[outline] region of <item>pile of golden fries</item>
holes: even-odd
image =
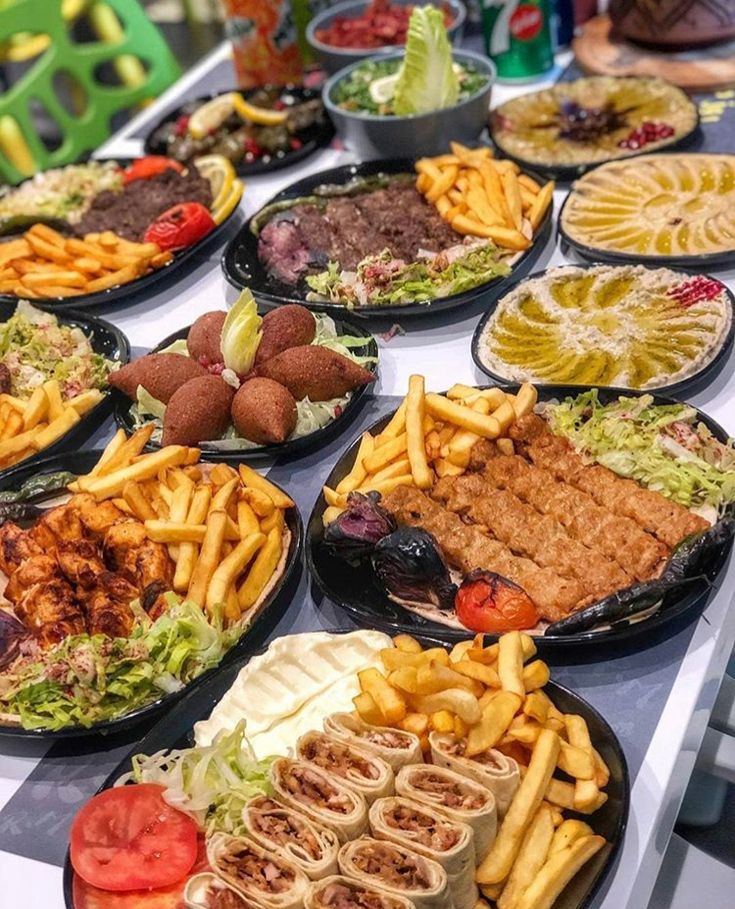
[[[122,238],[111,231],[86,234],[84,239],[68,238],[46,225],[39,223],[33,225],[23,236],[0,244],[0,293],[13,294],[26,299],[72,297],[104,290],[127,283],[170,262],[173,258],[171,251],[162,251],[156,243],[136,243]]]
[[[509,160],[495,160],[490,148],[471,149],[452,141],[450,154],[418,159],[415,166],[417,173],[416,187],[437,209],[442,218],[459,234],[490,239],[498,246],[518,252],[529,247],[552,201],[555,182],[551,181],[541,186],[531,177],[522,173],[518,165]]]
[[[89,474],[80,477],[69,487],[71,491],[91,493],[98,501],[111,500],[118,508],[142,522],[149,539],[166,545],[175,565],[173,591],[211,611],[224,605],[224,620],[231,625],[247,617],[248,610],[257,604],[280,564],[288,536],[284,513],[295,504],[287,495],[247,465],[240,465],[238,470],[223,464],[212,466],[199,463],[200,449],[175,445],[167,446],[154,453],[141,454],[155,427],[149,423],[128,438],[120,429]]]
[[[105,395],[100,390],[90,389],[64,402],[58,380],[52,379],[37,387],[29,399],[23,400],[9,394],[0,394],[0,468],[6,468],[51,445],[68,432],[82,417],[102,400]]]
[[[428,735],[431,730],[452,734],[466,741],[465,754],[472,757],[493,748],[518,761],[522,781],[499,827],[496,841],[477,869],[477,880],[485,896],[497,902],[499,909],[532,909],[550,907],[567,882],[606,843],[603,837],[595,835],[589,825],[577,819],[565,819],[564,810],[589,815],[605,804],[609,769],[591,741],[584,717],[560,712],[543,689],[550,676],[548,665],[534,657],[537,649],[531,637],[518,631],[502,635],[497,643],[485,647],[482,635],[455,645],[450,653],[441,647],[424,650],[416,640],[404,634],[394,638],[395,647],[380,651],[385,673],[373,668],[358,673],[361,693],[354,698],[355,709],[368,724],[399,728],[419,735],[425,752],[429,751]]]
[[[385,494],[403,484],[426,490],[433,485],[437,477],[462,475],[468,466],[472,447],[481,438],[496,439],[504,454],[514,454],[513,442],[506,435],[514,422],[532,411],[537,401],[537,391],[533,385],[524,382],[516,395],[507,394],[497,387],[481,389],[455,383],[445,395],[425,392],[424,376],[411,375],[407,396],[384,429],[376,437],[367,432],[363,434],[352,468],[334,489],[324,486],[323,491],[327,505],[323,517],[324,524],[330,524],[346,507],[348,493],[375,491]]]

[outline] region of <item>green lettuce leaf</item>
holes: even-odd
[[[435,6],[414,7],[409,22],[404,61],[395,87],[394,100],[395,115],[402,116],[426,113],[451,106],[457,102],[459,94],[459,79],[452,66],[452,49],[447,35],[442,11]]]
[[[228,312],[221,333],[221,348],[225,366],[239,375],[245,375],[252,367],[262,335],[261,323],[262,319],[257,312],[257,305],[250,290],[246,288],[240,295],[236,303]]]

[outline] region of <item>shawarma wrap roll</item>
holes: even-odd
[[[297,743],[297,755],[300,759],[317,765],[327,772],[341,778],[348,787],[361,794],[369,805],[377,798],[392,795],[395,791],[393,770],[389,764],[380,757],[363,747],[348,741],[335,738],[320,731],[311,731],[302,736]]]
[[[302,812],[266,796],[259,796],[249,802],[243,810],[243,818],[247,835],[264,848],[283,856],[297,866],[313,881],[331,874],[337,873],[340,842],[335,832],[312,819]]]
[[[308,762],[279,757],[272,764],[270,770],[270,780],[277,799],[299,811],[335,832],[342,843],[360,836],[368,829],[367,805],[363,797],[351,789],[337,776],[327,773],[319,767]]]
[[[466,824],[450,820],[436,808],[401,797],[391,797],[378,800],[371,806],[369,814],[371,829],[374,837],[396,843],[437,862],[446,871],[454,909],[473,909],[478,897],[478,891],[474,879],[476,864],[472,829]]]
[[[355,715],[348,713],[335,713],[325,718],[323,722],[325,732],[332,737],[349,742],[365,749],[381,758],[396,771],[405,765],[423,761],[420,739],[412,733],[387,727],[371,726]]]
[[[398,795],[412,799],[416,802],[435,807],[452,820],[467,824],[473,829],[476,858],[480,860],[486,855],[495,838],[497,829],[497,816],[495,796],[487,787],[448,768],[429,764],[403,766],[396,778],[396,791]]]
[[[303,871],[283,856],[265,849],[249,838],[216,833],[207,842],[207,857],[211,868],[224,882],[246,898],[264,909],[300,909],[310,881]]]
[[[445,909],[451,902],[447,874],[438,863],[398,843],[366,837],[343,845],[339,854],[339,865],[342,873],[370,886],[377,886],[393,894],[407,896],[417,909]]]
[[[304,900],[304,909],[415,909],[414,904],[406,897],[390,893],[380,888],[371,886],[363,882],[340,875],[333,875],[310,885]]]
[[[431,732],[429,738],[433,763],[442,767],[446,767],[487,787],[495,796],[498,819],[503,818],[520,783],[520,774],[517,761],[492,748],[472,757],[465,757],[464,750],[466,743],[465,739],[459,739],[452,734]]]
[[[262,905],[255,901],[248,899],[212,872],[203,872],[193,876],[187,881],[183,894],[183,899],[186,909],[219,909],[224,905],[230,909],[262,909]]]

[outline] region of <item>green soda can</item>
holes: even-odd
[[[482,22],[487,55],[494,61],[499,79],[503,81],[516,82],[530,81],[551,69],[554,63],[551,38],[549,0],[482,0]]]

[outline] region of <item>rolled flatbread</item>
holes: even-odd
[[[207,842],[207,856],[210,866],[217,876],[247,899],[266,909],[300,909],[310,880],[302,870],[282,856],[265,849],[249,838],[216,833]]]
[[[453,734],[432,732],[429,736],[433,764],[451,769],[464,776],[477,781],[492,791],[495,797],[498,819],[503,818],[520,783],[520,775],[518,766],[515,760],[494,749],[490,749],[472,757],[465,757],[466,740],[457,738]]]
[[[377,886],[391,893],[408,897],[417,909],[446,909],[451,900],[446,872],[438,863],[400,844],[368,837],[363,837],[342,847],[339,854],[339,866],[343,874],[370,886]]]
[[[396,792],[419,803],[435,807],[452,820],[467,824],[473,829],[476,860],[481,860],[486,855],[496,836],[497,824],[496,802],[493,793],[485,786],[448,768],[430,764],[419,764],[402,767],[396,778]]]
[[[478,898],[478,891],[474,879],[476,863],[472,829],[466,824],[450,820],[436,808],[401,797],[391,797],[378,800],[371,806],[369,816],[373,837],[396,843],[435,861],[443,867],[446,873],[455,909],[472,909]]]
[[[186,909],[219,909],[224,906],[230,909],[262,909],[262,905],[245,897],[212,872],[202,872],[191,877],[184,888],[183,899]]]
[[[392,795],[394,791],[394,775],[391,766],[380,757],[364,748],[347,741],[337,739],[319,731],[305,733],[297,742],[297,757],[319,766],[327,772],[340,777],[348,787],[361,794],[369,805],[377,798]]]
[[[247,835],[264,848],[284,856],[303,871],[312,881],[328,875],[337,873],[338,867],[339,838],[335,832],[295,809],[266,796],[259,796],[248,803],[242,813]]]
[[[325,732],[332,737],[355,744],[382,758],[395,771],[408,764],[421,762],[423,758],[420,742],[417,736],[411,733],[387,727],[371,726],[367,724],[358,717],[349,713],[335,713],[325,718],[323,723]]]
[[[359,836],[368,829],[367,806],[363,797],[351,789],[338,777],[328,773],[312,763],[284,758],[277,758],[270,767],[270,777],[272,786],[277,799],[303,813],[319,823],[336,832],[340,842],[346,842]]]
[[[305,909],[415,909],[414,904],[406,897],[390,893],[380,888],[370,886],[363,882],[343,876],[334,875],[312,884],[306,894],[304,902]]]

